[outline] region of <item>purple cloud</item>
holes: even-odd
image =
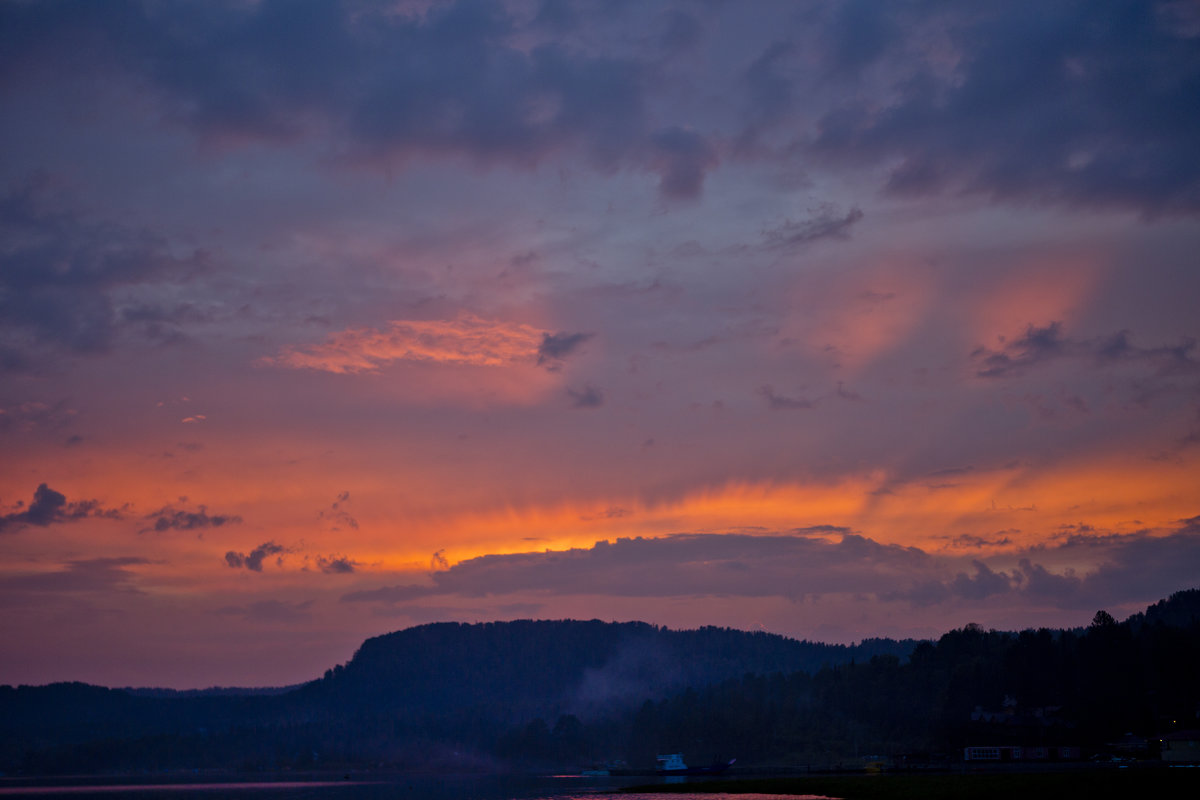
[[[271,556],[280,555],[290,552],[288,549],[270,540],[254,548],[248,554],[236,551],[227,551],[223,559],[230,568],[243,568],[256,572],[262,572],[264,560]]]
[[[196,511],[181,510],[168,506],[146,515],[145,519],[154,520],[151,528],[144,529],[143,532],[151,530],[161,533],[170,530],[192,531],[220,527],[227,524],[236,524],[242,521],[241,516],[231,515],[208,514],[205,506],[201,505]]]
[[[76,521],[89,518],[122,519],[124,515],[124,510],[103,508],[97,500],[68,502],[65,496],[42,483],[36,488],[32,501],[26,506],[23,502],[17,503],[17,510],[0,516],[0,533],[12,533],[28,526],[45,527],[56,524]]]
[[[987,562],[1012,560],[1012,554],[967,559],[931,554],[917,548],[883,544],[855,534],[843,533],[839,542],[802,535],[680,534],[654,539],[633,538],[598,542],[591,548],[476,557],[430,573],[424,583],[357,590],[342,596],[345,602],[410,603],[431,597],[544,596],[600,595],[622,597],[720,597],[741,598],[864,595],[924,608],[953,602],[975,606],[1041,604],[1067,609],[1151,601],[1172,588],[1192,586],[1200,568],[1200,542],[1194,521],[1183,521],[1175,531],[1165,536],[1144,535],[1100,537],[1088,542],[1095,568],[1081,573],[1069,568],[1057,572],[1046,564],[1083,543],[1031,549],[1018,556],[1016,569],[1000,569]]]
[[[1189,100],[1200,85],[1200,62],[1189,21],[1162,3],[1130,1],[1110,4],[1100,11],[1088,2],[1063,2],[1047,5],[1028,0],[986,10],[963,7],[953,10],[940,28],[947,46],[962,56],[954,70],[941,69],[933,51],[903,63],[889,102],[855,97],[824,113],[811,144],[814,155],[850,162],[897,161],[885,188],[901,196],[949,190],[978,192],[1002,199],[1132,208],[1147,214],[1194,214],[1200,210],[1200,167],[1190,153],[1200,129],[1200,112]],[[898,65],[894,40],[906,34],[911,47],[914,33],[930,22],[919,3],[894,6],[890,15],[871,14],[877,25],[851,25],[830,54],[831,62],[859,71],[878,62]],[[842,6],[844,16],[854,15],[853,4]],[[1013,59],[1017,46],[1027,57]],[[1146,120],[1155,120],[1151,133]]]

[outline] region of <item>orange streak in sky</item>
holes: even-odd
[[[1004,280],[971,305],[970,345],[994,345],[999,337],[1020,336],[1029,325],[1044,326],[1057,321],[1069,327],[1096,287],[1102,269],[1100,257],[1085,253],[1061,255],[1055,258],[1038,260],[1006,270]]]
[[[167,459],[149,458],[144,444],[105,454],[103,472],[88,464],[26,462],[24,468],[0,471],[5,505],[29,501],[37,482],[28,475],[57,475],[50,484],[73,502],[95,498],[108,508],[132,504],[124,520],[90,519],[6,533],[3,569],[42,568],[74,559],[139,555],[152,563],[128,568],[139,573],[178,577],[190,587],[240,586],[251,577],[225,566],[226,550],[245,552],[269,540],[288,548],[282,568],[270,562],[254,583],[309,581],[302,568],[314,569],[318,556],[343,555],[359,563],[359,571],[418,573],[428,570],[435,551],[452,563],[485,554],[565,549],[623,537],[732,532],[774,536],[816,526],[840,526],[877,541],[938,551],[998,553],[1048,542],[1088,525],[1100,533],[1165,532],[1200,512],[1195,460],[1148,460],[1130,443],[1111,443],[1107,450],[1045,465],[1028,464],[901,480],[883,470],[866,471],[837,480],[776,482],[729,481],[655,499],[633,494],[579,494],[559,502],[504,503],[502,489],[472,482],[484,473],[471,473],[455,482],[452,472],[431,473],[421,457],[406,466],[344,454],[310,443],[302,449],[263,437],[250,450],[227,438],[210,437],[204,450]],[[243,522],[192,530],[153,531],[148,515],[165,505],[192,511],[204,504],[212,515],[240,516]],[[356,519],[356,528],[322,516],[344,488],[352,492],[342,509]],[[280,461],[298,451],[304,459]],[[817,528],[807,535],[828,535]]]
[[[265,359],[264,363],[287,367],[314,369],[337,373],[375,372],[394,361],[496,367],[535,361],[544,331],[526,324],[487,320],[465,312],[450,320],[398,320],[390,322],[386,329],[352,328],[333,335],[325,343],[304,348],[285,348],[277,357]]]

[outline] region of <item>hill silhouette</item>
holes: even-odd
[[[639,622],[563,621],[517,621],[473,624],[433,623],[367,639],[347,664],[328,671],[322,679],[299,689],[299,694],[315,704],[337,708],[370,708],[434,714],[473,708],[490,719],[510,720],[556,712],[601,715],[684,688],[708,685],[747,673],[812,672],[828,666],[887,654],[905,658],[917,643],[913,640],[870,639],[852,646],[800,641],[773,634],[712,627],[679,631]]]
[[[289,690],[223,688],[184,693],[152,689],[111,689],[75,683],[0,688],[0,770],[44,772],[141,768],[148,764],[254,764],[321,760],[333,739],[336,759],[436,760],[427,747],[443,740],[490,742],[529,720],[575,715],[604,720],[630,711],[643,701],[753,673],[815,671],[824,667],[883,654],[905,658],[917,642],[874,638],[852,646],[799,641],[773,634],[710,627],[681,632],[640,622],[522,621],[469,624],[436,622],[367,639],[348,663],[331,668],[322,677]]]
[[[77,683],[0,688],[0,772],[21,774],[187,768],[332,769],[369,766],[408,769],[490,770],[572,766],[615,758],[650,767],[656,752],[683,750],[690,760],[737,756],[740,764],[834,764],[859,753],[926,753],[929,758],[954,759],[971,743],[1074,746],[1098,754],[1129,733],[1144,742],[1143,755],[1153,756],[1158,737],[1175,729],[1200,728],[1200,691],[1193,674],[1200,657],[1200,589],[1173,595],[1120,623],[1101,610],[1086,629],[1009,633],[966,626],[932,641],[873,639],[854,646],[822,644],[722,628],[676,631],[642,623],[538,621],[424,625],[368,639],[348,662],[301,686],[274,690],[215,689],[197,692],[110,689]]]

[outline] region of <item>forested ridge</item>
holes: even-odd
[[[651,766],[657,752],[682,751],[692,763],[737,756],[739,765],[832,765],[870,754],[935,760],[959,757],[966,744],[1072,745],[1099,753],[1130,732],[1147,740],[1143,755],[1152,757],[1157,737],[1174,730],[1199,727],[1200,589],[1177,593],[1121,623],[1099,611],[1085,629],[991,632],[970,624],[933,641],[869,640],[853,647],[797,641],[773,635],[714,628],[678,632],[641,623],[554,621],[425,625],[366,640],[351,660],[309,683],[278,693],[232,689],[193,693],[109,689],[76,683],[0,688],[0,770],[8,774],[191,768],[300,769],[353,767],[502,770],[576,766],[622,758],[635,768]]]

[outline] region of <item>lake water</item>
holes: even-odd
[[[127,798],[142,800],[302,800],[665,800],[798,800],[797,796],[758,795],[636,794],[621,792],[621,787],[651,783],[654,778],[584,778],[572,776],[531,777],[495,776],[391,776],[374,780],[339,780],[235,782],[231,781],[187,782],[150,778],[134,782],[128,779],[62,781],[57,783],[0,781],[0,797],[77,800]]]

